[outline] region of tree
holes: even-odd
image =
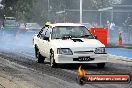
[[[15,16],[15,5],[16,5],[18,0],[2,0],[1,3],[3,6],[4,4],[4,15],[7,16]]]

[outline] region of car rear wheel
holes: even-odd
[[[99,68],[104,68],[105,67],[105,63],[98,63],[97,66]]]
[[[53,68],[57,67],[57,64],[54,59],[54,54],[55,53],[51,52],[50,59],[50,66]]]
[[[45,59],[40,53],[38,49],[35,49],[35,55],[37,59],[37,62],[40,63],[44,63],[44,59]]]

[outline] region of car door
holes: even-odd
[[[37,39],[35,40],[37,43],[38,48],[40,53],[44,56],[44,54],[42,50],[43,47],[42,46],[43,37],[42,33],[40,33],[37,35]]]
[[[42,55],[49,58],[50,50],[50,41],[46,39],[43,38],[50,38],[51,30],[49,27],[46,27],[42,33],[41,35],[42,35],[41,41],[40,45],[41,43],[41,49]]]

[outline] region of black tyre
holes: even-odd
[[[44,57],[40,54],[39,49],[35,48],[35,55],[38,63],[44,63]]]
[[[104,68],[105,67],[105,63],[98,63],[97,66],[99,68]]]
[[[56,68],[57,66],[57,64],[54,59],[54,54],[52,50],[50,57],[50,65],[52,68]]]

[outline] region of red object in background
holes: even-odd
[[[118,43],[119,46],[123,45],[122,44],[122,40],[119,40]]]
[[[121,46],[122,44],[122,36],[120,32],[119,34],[118,45]]]
[[[97,38],[101,43],[105,45],[106,48],[108,45],[107,39],[108,35],[108,28],[89,28],[88,30],[95,36],[97,36]]]

